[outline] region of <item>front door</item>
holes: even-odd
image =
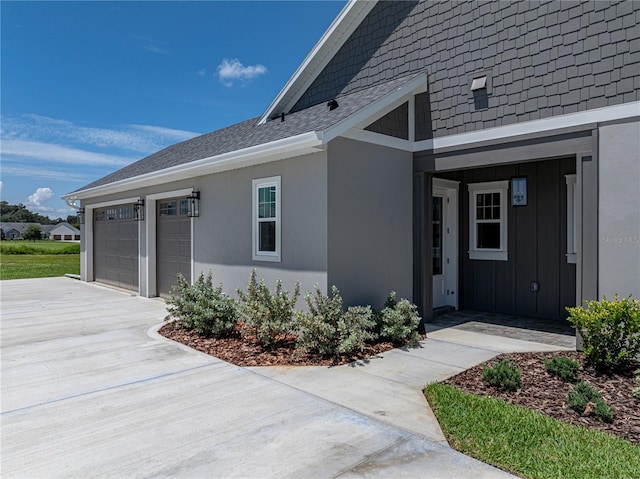
[[[458,257],[458,182],[434,178],[433,182],[432,205],[432,236],[433,288],[433,308],[449,306],[458,308],[458,273],[457,269]]]

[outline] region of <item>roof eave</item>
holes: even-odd
[[[258,164],[316,152],[323,150],[323,143],[320,133],[314,131],[243,149],[197,160],[189,163],[177,165],[172,167],[126,179],[66,194],[60,197],[67,202],[127,191],[132,189],[166,183]]]

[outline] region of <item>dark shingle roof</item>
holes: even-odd
[[[73,192],[73,193],[154,172],[199,160],[279,140],[314,131],[322,131],[356,113],[417,76],[419,74],[413,74],[342,96],[336,97],[339,107],[330,111],[325,102],[287,115],[284,122],[277,119],[258,125],[258,117],[175,144],[120,169]]]

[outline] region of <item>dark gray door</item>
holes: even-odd
[[[156,263],[157,285],[157,291],[160,296],[168,297],[172,286],[176,283],[177,273],[182,274],[187,280],[191,282],[191,218],[187,216],[188,201],[183,198],[177,198],[157,201],[157,222],[156,241],[157,259]]]
[[[102,208],[94,210],[94,280],[132,290],[138,291],[139,278],[138,269],[139,260],[138,237],[138,223],[133,220],[133,205],[119,205],[106,208]]]

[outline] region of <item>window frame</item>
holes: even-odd
[[[469,198],[469,259],[476,260],[508,261],[508,200],[509,180],[498,181],[468,184]],[[500,226],[500,248],[477,248],[477,226],[479,222],[477,218],[477,196],[481,194],[492,194],[497,192],[500,196],[500,218],[497,222]]]
[[[257,179],[252,180],[252,260],[259,261],[281,262],[281,176],[274,176],[265,178]],[[259,250],[259,233],[260,235],[259,223],[262,222],[258,214],[259,189],[268,187],[275,187],[276,197],[276,210],[275,217],[269,220],[275,221],[275,251],[263,251]]]

